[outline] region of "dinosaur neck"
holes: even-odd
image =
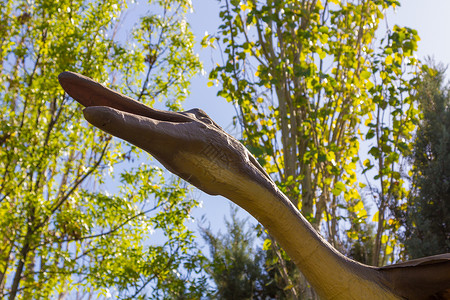
[[[281,191],[276,188],[272,183],[260,184],[240,181],[243,188],[239,188],[228,198],[246,210],[258,220],[281,245],[319,295],[324,299],[361,299],[361,295],[369,295],[367,299],[398,299],[385,288],[383,288],[381,275],[373,268],[358,263],[343,256],[318,234]]]

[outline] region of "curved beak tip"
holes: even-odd
[[[64,87],[63,85],[67,83],[72,79],[74,79],[76,77],[73,72],[68,71],[64,71],[58,75],[58,80],[60,84]]]
[[[82,112],[83,112],[83,115],[86,120],[89,121],[93,119],[95,119],[95,114],[96,116],[95,110],[92,109],[95,107],[88,107],[84,108]]]
[[[64,71],[58,75],[58,80],[61,86],[65,92],[66,93],[73,98],[79,102],[80,102],[78,98],[79,98],[78,94],[80,93],[79,89],[80,88],[76,85],[79,84],[79,78],[78,74],[68,71]]]
[[[113,114],[114,110],[108,107],[100,106],[90,106],[92,107],[87,107],[83,109],[83,113],[84,117],[87,121],[93,125],[99,127],[101,123],[102,124],[108,123],[108,120],[110,120]]]

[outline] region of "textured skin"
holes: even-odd
[[[450,254],[443,254],[379,268],[367,266],[344,257],[318,234],[284,195],[278,189],[269,176],[241,143],[225,132],[201,110],[197,109],[184,112],[168,112],[154,109],[109,89],[86,77],[72,72],[62,72],[59,77],[60,84],[69,95],[86,107],[83,112],[87,121],[102,130],[127,141],[147,151],[157,159],[169,170],[209,194],[216,195],[223,195],[246,210],[261,222],[283,247],[318,293],[324,299],[450,299]]]

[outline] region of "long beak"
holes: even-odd
[[[73,98],[81,104],[86,107],[83,111],[84,116],[87,121],[96,127],[104,131],[129,142],[145,150],[160,160],[166,160],[164,151],[168,147],[175,147],[174,143],[176,143],[179,139],[181,131],[179,127],[183,123],[192,121],[191,118],[180,113],[163,111],[152,108],[103,86],[89,78],[73,72],[63,72],[58,77],[60,83],[64,90]]]
[[[112,90],[89,78],[79,74],[71,72],[62,72],[58,77],[59,82],[65,91],[74,99],[85,107],[98,106],[103,106],[113,108],[117,110],[161,121],[178,122],[188,122],[192,120],[188,116],[175,112],[164,111],[152,108],[129,97],[123,95]]]
[[[180,149],[180,142],[189,138],[192,127],[199,120],[188,114],[160,110],[152,108],[133,99],[111,90],[89,78],[73,72],[63,72],[58,77],[60,84],[69,95],[81,104],[86,107],[83,111],[85,119],[93,125],[104,131],[131,143],[153,155],[171,171],[177,174],[167,162],[171,160],[167,149]],[[272,183],[271,178],[259,164],[253,156],[249,154],[250,162]],[[200,122],[212,125],[216,129],[226,134],[218,125],[203,113],[205,117],[203,121],[200,114]]]

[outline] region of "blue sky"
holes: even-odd
[[[186,110],[193,108],[200,108],[207,112],[218,124],[228,132],[238,137],[238,132],[232,125],[232,120],[235,111],[232,105],[216,95],[218,87],[207,87],[207,74],[211,70],[214,61],[220,59],[220,55],[210,49],[202,49],[199,43],[206,32],[215,33],[221,21],[218,16],[220,3],[216,0],[192,0],[194,8],[193,13],[187,16],[197,40],[196,50],[205,67],[206,75],[199,75],[192,81],[191,94],[183,105]],[[392,28],[396,24],[402,26],[407,26],[417,30],[421,39],[417,56],[419,60],[432,55],[438,63],[450,64],[450,43],[448,31],[450,27],[450,18],[448,14],[450,10],[450,0],[402,0],[402,6],[397,8],[395,12],[388,12],[387,25]],[[195,210],[192,215],[197,219],[204,215],[214,231],[224,228],[223,218],[229,215],[229,209],[230,201],[220,196],[210,196],[198,190],[194,190],[193,195],[203,203],[202,207]],[[137,5],[129,11],[127,23],[134,23],[139,15],[147,13],[142,7],[146,1],[138,1]],[[254,219],[241,209],[239,216],[249,216],[254,224]],[[193,224],[194,230],[197,225]]]
[[[420,60],[428,56],[434,56],[436,62],[450,64],[450,19],[449,15],[450,9],[450,0],[408,0],[401,1],[402,6],[397,8],[395,12],[389,12],[387,20],[389,27],[395,25],[411,27],[417,30],[421,38],[417,55]],[[217,87],[207,87],[207,81],[206,75],[196,77],[192,83],[191,95],[184,104],[184,109],[200,108],[207,112],[219,125],[232,134],[236,133],[232,125],[232,118],[234,114],[234,107],[221,98],[216,97]],[[215,33],[220,21],[218,17],[219,3],[215,0],[193,0],[194,10],[193,14],[189,15],[189,20],[198,42],[204,36],[205,32]],[[223,218],[229,215],[229,200],[219,196],[210,196],[197,190],[195,194],[203,203],[203,207],[194,211],[195,218],[205,215],[212,228],[216,230],[223,228]],[[197,44],[197,50],[204,65],[207,74],[212,66],[213,54],[210,49],[203,49]],[[249,216],[246,212],[241,209],[240,216]],[[250,215],[250,220],[254,219]]]

